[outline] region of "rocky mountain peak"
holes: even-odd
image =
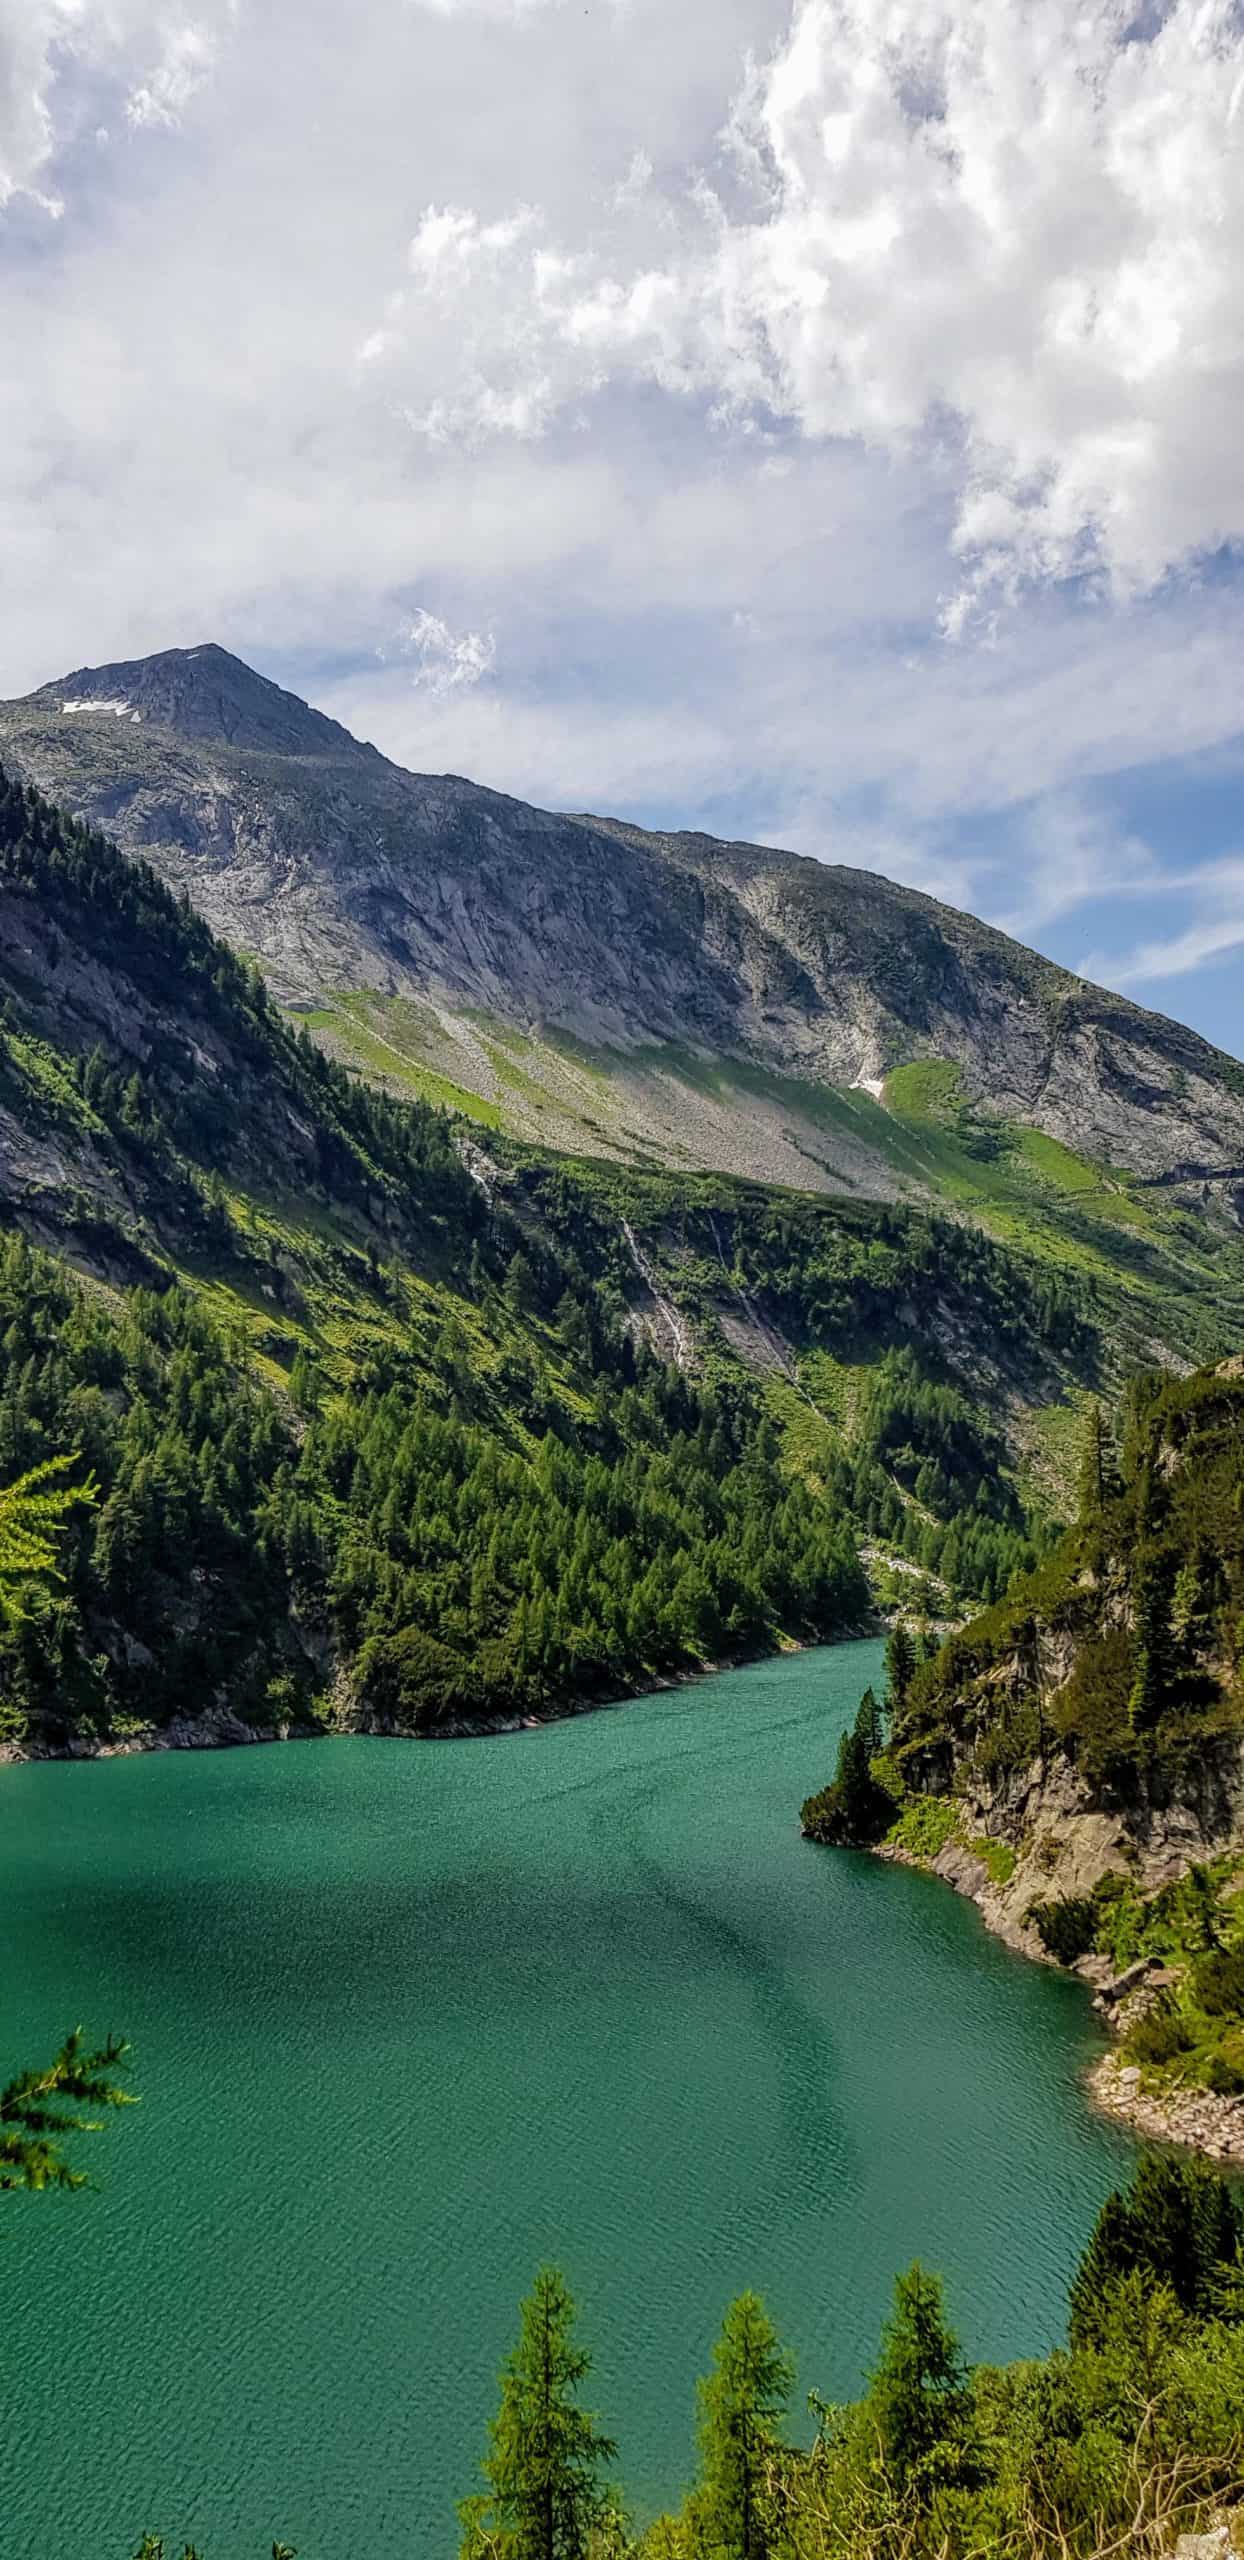
[[[488,1116],[540,1140],[872,1195],[982,1196],[1001,1148],[1020,1212],[1054,1167],[1112,1207],[1111,1167],[1158,1200],[1244,1223],[1244,1069],[1186,1030],[1065,972],[991,927],[876,875],[690,832],[650,832],[624,820],[560,816],[450,778],[409,773],[216,645],[78,671],[0,710],[0,761],[106,831],[190,898],[221,935],[260,960],[278,997],[316,1012],[343,1053],[392,1081],[479,1098]],[[1036,1129],[1077,1161],[1021,1146],[1022,1130]]]
[[[172,649],[141,659],[77,669],[28,697],[27,708],[64,720],[113,721],[135,728],[153,726],[187,741],[290,756],[363,756],[368,753],[349,733],[215,643]]]

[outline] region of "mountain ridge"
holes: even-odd
[[[0,753],[21,773],[146,860],[229,941],[261,962],[275,990],[341,1055],[392,1082],[445,1084],[522,1135],[586,1150],[896,1197],[938,1185],[900,1161],[890,1121],[909,1117],[890,1080],[933,1065],[957,1075],[932,1118],[1031,1128],[1093,1160],[1244,1224],[1244,1068],[1188,1028],[1075,976],[977,919],[878,875],[693,831],[645,830],[624,819],[546,811],[454,775],[415,775],[213,644],[78,671],[0,709]]]

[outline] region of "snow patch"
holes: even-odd
[[[62,713],[96,712],[118,716],[129,716],[136,720],[142,716],[132,712],[128,700],[83,697],[85,698],[68,698],[62,701]]]
[[[885,1081],[884,1077],[871,1077],[860,1074],[852,1081],[851,1090],[863,1090],[879,1102],[883,1099]]]

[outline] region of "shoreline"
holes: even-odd
[[[249,1724],[228,1707],[208,1708],[200,1717],[177,1716],[166,1726],[147,1725],[111,1740],[74,1736],[61,1747],[31,1749],[7,1744],[0,1746],[0,1768],[41,1764],[90,1762],[176,1751],[209,1751],[337,1740],[386,1740],[428,1745],[535,1733],[594,1714],[610,1712],[720,1676],[807,1652],[878,1640],[885,1630],[881,1619],[825,1638],[794,1639],[661,1676],[608,1697],[576,1697],[561,1703],[497,1718],[459,1718],[422,1733],[409,1726],[339,1723],[261,1727]]]
[[[1180,2091],[1144,2091],[1138,2066],[1126,2064],[1118,2051],[1110,2051],[1087,2071],[1084,2082],[1095,2110],[1113,2122],[1122,2122],[1149,2139],[1192,2149],[1215,2165],[1244,2176],[1244,2096],[1222,2096],[1200,2086]]]
[[[929,1876],[974,1903],[985,1927],[1014,1953],[1084,1986],[1106,2034],[1115,2044],[1084,2069],[1080,2082],[1094,2111],[1113,2124],[1126,2126],[1137,2138],[1188,2148],[1215,2165],[1244,2175],[1244,2096],[1224,2096],[1194,2085],[1184,2090],[1145,2090],[1140,2067],[1126,2063],[1118,2048],[1121,2002],[1110,1998],[1109,1989],[1090,1969],[1092,1958],[1065,1968],[1046,1952],[1032,1930],[1022,1927],[1002,1909],[1002,1896],[983,1862],[962,1841],[954,1840],[929,1860],[895,1845],[881,1843],[868,1854]]]

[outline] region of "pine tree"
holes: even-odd
[[[1212,1954],[1220,1951],[1223,1945],[1218,1895],[1212,1874],[1204,1864],[1195,1862],[1190,1867],[1185,1882],[1185,1892],[1189,1908],[1190,1927],[1199,1951],[1204,1954]]]
[[[592,2365],[589,2355],[573,2343],[574,2305],[559,2271],[545,2267],[521,2308],[520,2337],[502,2372],[500,2410],[490,2427],[491,2449],[482,2466],[487,2492],[460,2505],[463,2560],[583,2560],[595,2535],[608,2535],[618,2516],[617,2504],[598,2480],[601,2466],[616,2459],[615,2444],[597,2431],[596,2420],[579,2406],[577,2394]]]
[[[881,2356],[866,2397],[865,2410],[889,2478],[901,2492],[932,2483],[949,2472],[961,2470],[972,2402],[956,2339],[945,2321],[941,2283],[917,2262],[896,2280],[894,2309],[884,2331]]]
[[[1147,1731],[1156,1725],[1169,1702],[1174,1673],[1174,1647],[1171,1624],[1172,1574],[1168,1557],[1159,1549],[1143,1543],[1135,1557],[1132,1574],[1134,1621],[1135,1674],[1128,1704],[1129,1721],[1134,1731]]]
[[[73,2030],[50,2067],[21,2073],[0,2092],[0,2190],[78,2188],[86,2184],[85,2175],[71,2167],[62,2147],[64,2136],[100,2130],[98,2117],[77,2112],[78,2108],[115,2108],[134,2103],[132,2096],[109,2076],[124,2062],[128,2047],[114,2038],[94,2052],[85,2050],[81,2030]]]
[[[884,1738],[883,1712],[871,1684],[863,1693],[857,1713],[854,1729],[870,1758],[882,1750]]]
[[[537,1292],[536,1274],[529,1258],[520,1248],[511,1258],[504,1285],[504,1295],[508,1306],[514,1314],[523,1315],[532,1312],[536,1304]]]
[[[1218,2303],[1223,2283],[1244,2238],[1244,2226],[1227,2184],[1203,2163],[1151,2155],[1143,2159],[1129,2191],[1113,2191],[1106,2199],[1071,2287],[1070,2334],[1074,2349],[1093,2345],[1099,2339],[1114,2288],[1120,2280],[1139,2272],[1149,2284],[1165,2286],[1185,2312],[1207,2317]]]
[[[782,2349],[760,2299],[748,2291],[731,2303],[714,2353],[713,2370],[699,2385],[702,2477],[692,2503],[697,2548],[717,2560],[764,2560],[770,2546],[769,2511],[766,2483],[781,2446],[780,2426],[794,2381],[794,2363]]]
[[[917,1665],[914,1643],[907,1622],[900,1617],[891,1629],[886,1646],[886,1663],[888,1702],[892,1714],[901,1709],[906,1700]]]
[[[801,1822],[805,1835],[827,1845],[870,1845],[880,1838],[899,1810],[893,1797],[874,1774],[871,1762],[882,1746],[884,1712],[870,1686],[864,1694],[852,1726],[841,1736],[834,1781],[802,1806]]]
[[[1100,1518],[1106,1504],[1118,1491],[1118,1478],[1114,1447],[1105,1413],[1100,1401],[1094,1398],[1089,1406],[1085,1421],[1078,1480],[1077,1517],[1083,1526]]]
[[[162,2536],[146,2533],[133,2556],[133,2560],[173,2560]],[[279,2541],[271,2544],[271,2560],[299,2560],[294,2547]],[[197,2547],[186,2544],[180,2560],[202,2560]]]
[[[74,1456],[60,1456],[36,1466],[0,1492],[0,1618],[19,1615],[21,1585],[31,1580],[57,1578],[55,1539],[74,1505],[94,1500],[95,1488],[92,1480],[72,1487],[59,1480],[77,1461]]]

